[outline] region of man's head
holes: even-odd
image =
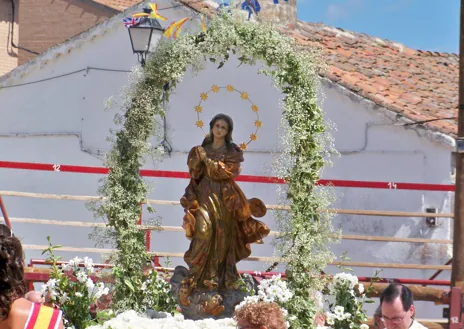
[[[413,298],[412,292],[404,285],[393,283],[388,286],[383,292],[380,297],[380,302],[382,319],[387,329],[405,329],[409,328],[413,320],[414,311]]]
[[[259,303],[247,303],[234,314],[237,321],[238,328],[243,329],[286,329],[286,323],[282,311],[279,306],[275,303],[257,302]]]
[[[377,329],[385,329],[385,325],[382,320],[381,305],[379,305],[375,311],[373,318],[374,318],[374,328]]]

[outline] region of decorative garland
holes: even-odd
[[[312,328],[316,306],[310,288],[321,289],[320,273],[334,257],[327,246],[330,241],[330,225],[321,212],[325,205],[323,199],[315,193],[314,188],[324,161],[324,147],[321,143],[321,136],[325,130],[322,112],[317,103],[317,94],[318,75],[320,67],[317,54],[296,47],[294,40],[275,30],[272,26],[262,22],[258,24],[242,21],[222,11],[212,18],[207,30],[194,34],[185,34],[174,40],[161,40],[130,91],[125,95],[128,106],[123,116],[119,115],[116,121],[124,125],[116,134],[113,148],[108,154],[106,164],[111,170],[99,192],[105,198],[96,213],[108,218],[108,225],[114,229],[118,251],[114,271],[116,275],[114,301],[118,311],[131,309],[143,310],[141,289],[144,268],[151,260],[144,247],[144,232],[136,227],[141,210],[140,204],[147,198],[148,188],[139,173],[145,155],[151,148],[149,141],[156,129],[155,117],[165,115],[163,103],[168,102],[171,94],[189,67],[196,73],[203,68],[202,59],[218,63],[220,68],[225,65],[231,54],[235,54],[242,64],[253,64],[258,60],[263,64],[260,73],[270,76],[283,93],[283,116],[289,125],[283,140],[287,143],[285,156],[290,166],[285,172],[284,177],[288,182],[286,194],[291,210],[281,223],[279,240],[287,262],[287,274],[293,295],[287,305],[292,329]]]
[[[240,143],[240,147],[242,150],[246,150],[248,145],[253,141],[255,141],[258,139],[257,134],[259,130],[262,126],[262,122],[259,117],[258,110],[259,112],[259,107],[252,102],[247,92],[243,92],[236,89],[231,85],[222,86],[213,85],[209,91],[200,94],[200,99],[199,104],[195,106],[195,110],[197,114],[197,120],[194,124],[203,131],[207,136],[207,132],[203,129],[204,125],[203,119],[201,121],[200,115],[203,111],[203,102],[207,100],[209,96],[208,95],[210,92],[215,93],[219,93],[220,89],[225,89],[229,92],[234,92],[239,93],[242,100],[249,102],[251,110],[256,114],[256,120],[254,121],[254,125],[256,128],[255,132],[251,133],[248,142],[244,142]]]

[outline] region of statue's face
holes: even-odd
[[[221,119],[220,119],[216,121],[213,126],[212,131],[214,137],[220,139],[224,139],[228,133],[229,128],[227,122]]]

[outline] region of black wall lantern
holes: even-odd
[[[128,28],[130,38],[133,51],[133,53],[137,54],[138,59],[142,66],[144,66],[148,52],[150,51],[152,39],[153,39],[153,33],[159,33],[161,36],[164,32],[164,29],[156,19],[148,17],[141,17],[139,22]],[[145,14],[150,14],[152,10],[151,8],[144,8],[143,10]]]

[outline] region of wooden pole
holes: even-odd
[[[461,0],[460,19],[460,39],[459,62],[459,94],[458,117],[458,136],[456,140],[456,172],[455,207],[453,256],[451,282],[452,288],[453,286],[464,288],[464,201],[464,117],[464,6],[463,0]]]
[[[5,206],[1,194],[0,196],[0,209],[3,215],[4,220],[6,225],[11,229],[12,229],[11,223]]]

